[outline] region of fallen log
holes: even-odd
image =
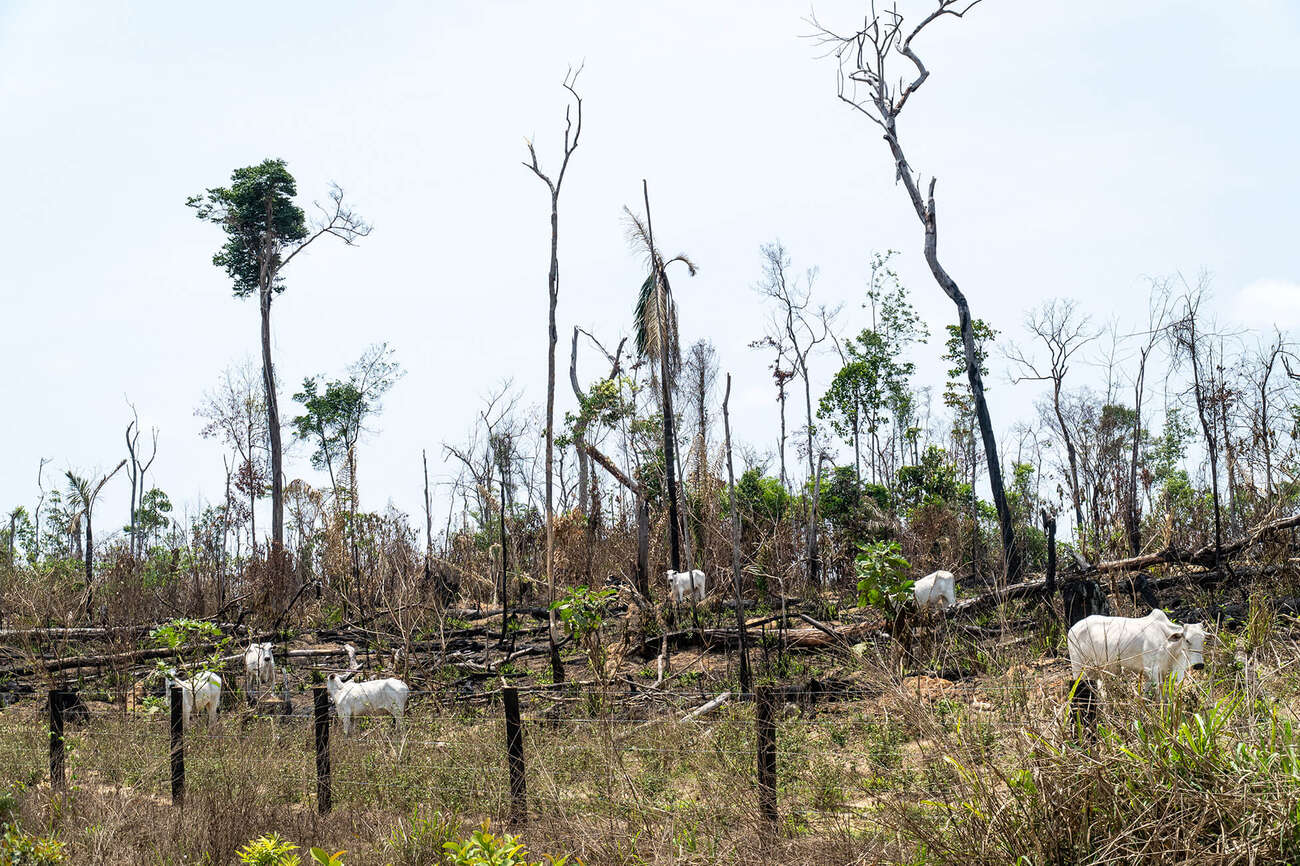
[[[0,669],[0,673],[17,676],[59,672],[77,668],[97,668],[112,667],[174,656],[176,651],[170,648],[151,648],[118,653],[73,657],[58,659],[37,659],[28,664],[9,667]],[[216,648],[217,644],[212,642],[185,647],[186,652],[207,652]],[[251,640],[255,641],[275,639],[275,634],[267,632],[253,635]]]

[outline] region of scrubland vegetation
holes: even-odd
[[[463,408],[468,435],[439,445],[455,477],[432,485],[423,455],[424,512],[372,509],[384,494],[363,486],[366,433],[404,377],[396,348],[381,343],[292,389],[275,377],[270,315],[300,252],[363,244],[371,228],[335,188],[316,222],[307,219],[286,162],[268,158],[187,202],[221,240],[215,258],[239,298],[257,298],[262,360],[222,371],[198,407],[205,442],[176,443],[125,418],[126,456],[105,436],[103,473],[56,472],[40,459],[35,492],[7,514],[0,541],[0,863],[737,863],[1067,864],[1300,862],[1300,570],[1295,533],[1300,524],[1300,358],[1291,335],[1231,332],[1206,313],[1211,279],[1153,278],[1142,309],[1101,326],[1082,302],[1051,298],[1028,306],[1020,341],[978,318],[983,286],[964,293],[939,261],[934,185],[913,172],[898,136],[903,107],[928,77],[910,39],[965,8],[945,0],[915,30],[885,12],[844,37],[814,25],[842,71],[839,97],[871,119],[916,216],[934,286],[904,286],[890,250],[872,254],[859,307],[822,306],[815,281],[780,243],[762,244],[751,278],[772,322],[750,347],[771,363],[772,429],[733,431],[716,348],[678,317],[671,282],[696,273],[694,260],[660,253],[647,183],[624,221],[647,278],[628,290],[629,335],[559,329],[559,215],[565,173],[581,170],[583,105],[578,71],[564,78],[563,149],[552,155],[528,142],[525,165],[550,196],[548,391],[544,402],[505,384]],[[1107,679],[1093,704],[1080,705],[1066,655],[1066,629],[1087,613],[1140,616],[1155,608],[1211,629],[1205,669],[1156,693],[1124,678]],[[333,810],[320,815],[309,690],[345,665],[344,642],[360,648],[361,677],[400,676],[413,695],[402,729],[371,719],[351,738],[333,729]],[[185,806],[173,805],[161,670],[217,671],[226,682],[219,724],[187,731]],[[150,481],[151,465],[194,448],[221,448],[227,470],[203,505],[184,508]],[[512,816],[502,704],[506,685],[523,697],[528,814]],[[759,688],[776,694],[776,822],[760,808],[755,715]],[[75,689],[86,708],[67,719],[67,788],[50,785],[46,690]],[[242,649],[251,641],[271,641],[284,679],[257,702],[242,690]],[[957,602],[939,613],[915,610],[912,581],[939,568],[957,575]],[[1033,417],[990,418],[984,381],[1036,394]],[[707,573],[706,601],[673,603],[665,570]],[[922,321],[910,299],[939,289],[954,302],[956,323]],[[556,353],[564,336],[573,411],[556,411]],[[128,514],[102,514],[96,503],[107,485],[130,485]],[[949,365],[944,382],[918,382],[915,361],[924,352]],[[296,440],[314,472],[284,462],[284,439]],[[600,370],[578,369],[579,350],[604,359]]]

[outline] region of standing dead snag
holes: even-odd
[[[563,82],[563,86],[573,98],[576,108],[566,107],[563,155],[560,169],[553,179],[541,170],[532,140],[526,141],[530,160],[523,164],[547,185],[550,195],[551,211],[550,215],[551,233],[548,285],[549,313],[548,338],[548,372],[545,444],[546,536],[546,571],[548,606],[555,602],[554,565],[554,525],[553,502],[554,462],[555,351],[557,340],[556,316],[559,282],[558,247],[558,200],[570,158],[576,150],[582,129],[582,100],[575,88],[577,78],[581,71],[580,67],[577,71],[570,70]],[[562,682],[565,676],[556,641],[556,618],[553,610],[547,619],[553,682]]]
[[[921,191],[921,179],[911,168],[898,136],[897,120],[911,96],[930,75],[911,43],[930,23],[947,16],[961,18],[982,0],[938,0],[937,7],[909,31],[904,28],[904,17],[894,7],[878,14],[873,6],[863,29],[844,37],[824,28],[813,18],[819,40],[838,60],[838,97],[880,127],[894,161],[897,180],[902,182],[924,230],[924,256],[935,280],[957,308],[967,370],[977,418],[986,455],[992,496],[997,510],[1009,579],[1018,579],[1024,569],[1015,540],[1010,509],[1005,494],[994,432],[983,390],[970,311],[965,295],[940,263],[937,254],[937,216],[934,193],[937,178],[931,177],[925,196]],[[909,82],[894,74],[889,63],[897,53],[916,69]],[[866,98],[858,97],[858,88],[866,89]]]
[[[1048,368],[1042,371],[1034,359],[1014,344],[1006,351],[1008,359],[1021,368],[1020,374],[1013,377],[1013,384],[1025,381],[1050,381],[1052,385],[1052,408],[1067,455],[1067,480],[1076,522],[1076,534],[1082,547],[1086,538],[1076,445],[1062,409],[1063,382],[1072,356],[1100,334],[1090,327],[1089,317],[1075,315],[1076,303],[1071,300],[1051,299],[1026,317],[1026,328],[1042,341],[1048,352]],[[1097,558],[1102,558],[1098,549]]]
[[[742,693],[749,693],[751,684],[746,631],[746,621],[741,589],[740,539],[740,516],[736,497],[729,414],[729,399],[731,391],[731,377],[729,372],[726,378],[726,387],[723,403],[724,434],[727,458],[729,500],[731,515],[731,535],[733,582],[739,643],[739,680]]]

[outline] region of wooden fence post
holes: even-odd
[[[183,727],[183,690],[179,685],[174,684],[170,686],[170,745],[171,794],[173,805],[183,806],[185,781]]]
[[[313,690],[314,714],[314,738],[316,758],[317,788],[317,809],[319,814],[324,815],[328,814],[332,807],[331,767],[329,741],[329,697],[326,687],[316,686]]]
[[[770,686],[761,686],[756,689],[756,726],[757,748],[758,792],[760,814],[765,824],[775,829],[778,823],[776,776],[776,753],[775,726],[773,716],[773,694]]]
[[[70,702],[69,697],[70,693],[60,689],[50,689],[49,694],[49,764],[52,789],[61,790],[66,787],[64,729],[64,711]]]
[[[506,685],[502,690],[506,727],[506,743],[511,801],[510,818],[512,824],[519,825],[527,821],[526,771],[523,747],[523,734],[517,689]]]

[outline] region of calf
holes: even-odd
[[[1155,609],[1145,617],[1133,618],[1095,615],[1084,618],[1070,628],[1067,641],[1073,675],[1076,680],[1083,674],[1109,673],[1118,674],[1122,669],[1144,674],[1150,684],[1158,685],[1171,675],[1175,682],[1180,682],[1189,667],[1198,670],[1204,667],[1203,654],[1206,631],[1200,623],[1181,625],[1171,622],[1162,610]]]
[[[390,714],[396,726],[401,726],[409,694],[409,687],[399,679],[390,678],[360,682],[348,682],[337,674],[330,674],[327,678],[327,686],[345,735],[350,733],[353,718],[358,716]]]
[[[918,610],[924,612],[930,609],[942,609],[955,605],[955,578],[951,572],[940,570],[932,573],[916,581],[913,588],[914,595]]]
[[[670,589],[675,601],[681,603],[688,595],[693,596],[697,602],[704,602],[706,593],[706,574],[702,571],[697,569],[687,572],[679,572],[668,570],[666,574]]]
[[[273,644],[269,642],[251,644],[246,651],[244,659],[245,667],[245,683],[250,695],[260,691],[262,685],[267,685],[273,689],[275,684],[275,664],[273,654]]]
[[[176,679],[176,672],[174,668],[169,670],[166,679],[167,699],[169,711],[171,706],[171,690],[174,685],[182,690],[182,723],[184,728],[190,727],[193,716],[196,712],[206,712],[208,727],[215,725],[217,712],[220,701],[222,681],[219,675],[210,671],[203,671],[188,680]]]

